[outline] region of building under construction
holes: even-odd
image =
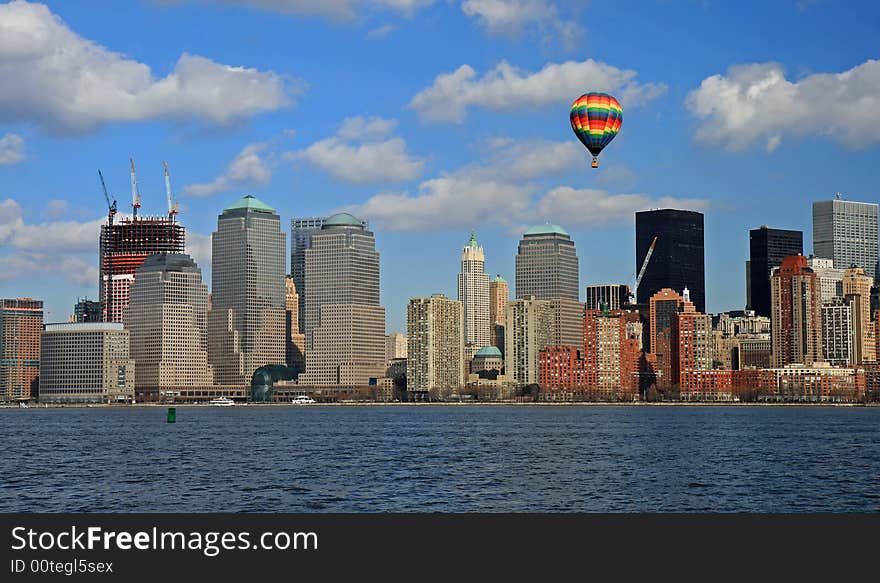
[[[165,167],[165,181],[168,209],[168,216],[139,216],[140,196],[138,192],[134,164],[132,160],[131,165],[132,195],[132,216],[115,221],[116,201],[110,202],[110,197],[104,186],[109,211],[107,224],[101,226],[99,254],[99,284],[104,320],[110,322],[122,322],[124,309],[129,303],[131,285],[136,271],[148,256],[161,252],[184,253],[185,235],[184,228],[176,221],[177,205],[172,206],[170,184],[167,163]]]

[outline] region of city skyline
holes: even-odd
[[[8,35],[39,60],[18,85],[0,90],[0,296],[42,298],[47,322],[65,322],[76,297],[98,298],[96,232],[106,213],[95,169],[101,168],[122,215],[128,212],[128,155],[137,159],[144,215],[166,214],[161,160],[168,160],[181,223],[187,228],[187,248],[210,281],[210,236],[213,219],[223,206],[250,192],[277,210],[285,226],[294,217],[325,216],[346,209],[371,222],[383,260],[381,303],[387,307],[387,330],[404,330],[407,299],[439,292],[455,298],[456,253],[471,227],[477,229],[488,259],[486,271],[514,282],[513,258],[517,239],[528,226],[550,222],[566,228],[579,248],[580,284],[628,282],[633,275],[632,212],[656,207],[695,208],[705,214],[707,312],[742,309],[746,292],[741,262],[748,257],[748,231],[762,225],[804,231],[805,254],[812,252],[811,202],[829,200],[840,190],[849,201],[875,201],[876,121],[855,111],[824,122],[817,94],[837,82],[853,98],[839,109],[877,94],[869,24],[878,9],[867,5],[850,31],[826,30],[825,22],[839,15],[829,3],[785,4],[764,8],[757,23],[740,7],[624,3],[573,10],[571,4],[548,2],[543,19],[523,14],[516,22],[499,22],[476,4],[421,4],[406,18],[393,9],[361,9],[334,23],[322,15],[284,14],[252,7],[189,2],[132,4],[124,10],[109,3],[91,10],[59,2],[37,3],[0,4],[4,19],[27,31],[44,24],[75,49],[89,46],[138,78],[130,84],[98,74],[105,87],[133,97],[130,111],[94,101],[74,112],[65,100],[52,101],[54,79],[77,83],[76,71],[96,70],[86,51],[73,51],[65,70],[47,69],[54,44],[29,45],[26,38]],[[626,123],[596,172],[568,127],[567,110],[576,95],[593,88],[616,91],[626,112]],[[740,126],[718,95],[725,86],[743,93],[764,86],[763,100],[778,101],[784,88],[809,119],[753,117]],[[154,88],[196,78],[202,72],[218,87],[238,91],[245,77],[261,90],[249,105],[237,99],[206,103],[187,93],[156,97]],[[644,51],[670,34],[651,25],[661,17],[688,30],[683,41],[663,56]],[[511,85],[544,86],[543,79],[557,70],[565,81],[529,99],[512,96]],[[459,42],[440,51],[420,41],[454,31]],[[612,32],[589,24],[613,16],[634,24]],[[17,72],[21,53],[4,48],[0,60]],[[820,33],[839,49],[831,52],[805,41]],[[582,35],[563,36],[553,23],[569,23]],[[689,56],[685,67],[667,67],[680,52]],[[244,36],[249,28],[262,30],[259,38]],[[451,94],[440,90],[443,80],[453,85]],[[191,35],[196,26],[213,34]],[[468,212],[442,212],[457,205]]]

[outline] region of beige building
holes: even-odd
[[[359,386],[370,384],[371,380],[384,377],[386,369],[385,356],[385,309],[381,306],[354,304],[323,304],[320,309],[320,324],[312,331],[312,346],[306,351],[306,371],[298,376],[298,385],[327,385]]]
[[[286,365],[301,372],[305,367],[305,335],[300,332],[299,317],[299,310],[300,302],[293,276],[286,276],[285,281],[285,311],[286,315],[285,322]]]
[[[503,351],[504,330],[507,304],[510,300],[509,284],[500,275],[496,275],[489,284],[489,309],[490,331],[490,341],[491,345],[497,347]]]
[[[844,296],[852,306],[853,352],[851,360],[852,364],[866,364],[876,362],[875,331],[871,318],[870,297],[872,285],[872,278],[866,275],[864,269],[860,267],[852,267],[844,270],[843,281],[843,290]]]
[[[585,305],[577,300],[568,298],[554,298],[549,300],[553,310],[554,323],[552,345],[557,346],[568,346],[579,348],[584,345],[584,319]]]
[[[386,361],[390,362],[394,360],[403,359],[407,359],[407,338],[406,334],[397,332],[386,335]]]
[[[175,393],[186,387],[207,387],[214,383],[213,369],[208,361],[207,346],[207,286],[202,282],[200,269],[189,255],[174,253],[160,253],[149,256],[137,271],[131,289],[130,301],[123,314],[124,325],[130,332],[131,357],[136,363],[138,374],[134,385],[137,401],[155,401],[169,392]]]
[[[407,312],[407,330],[408,348],[407,371],[407,391],[417,393],[429,392],[433,396],[445,397],[457,391],[464,385],[466,376],[464,349],[464,310],[461,302],[448,299],[444,294],[435,294],[427,298],[414,298],[409,301]]]
[[[135,364],[130,355],[130,332],[124,329],[122,323],[66,323],[45,325],[41,338],[39,401],[46,403],[100,403],[133,402],[135,394]]]
[[[285,293],[286,249],[285,234],[281,231],[279,215],[270,207],[252,196],[248,195],[226,208],[218,218],[218,226],[212,237],[212,287],[211,308],[208,318],[208,347],[209,359],[214,369],[215,383],[223,385],[248,385],[255,370],[262,366],[286,363],[285,324]]]
[[[554,311],[551,301],[535,299],[534,295],[508,302],[506,316],[505,339],[505,360],[506,372],[519,387],[539,382],[540,351],[548,346],[553,345],[554,333]]]
[[[479,349],[489,345],[491,341],[490,326],[490,317],[489,276],[485,271],[485,257],[483,247],[479,246],[473,230],[468,245],[462,249],[461,258],[461,270],[458,276],[458,299],[462,304],[463,310],[466,358],[470,359]]]
[[[819,282],[821,298],[821,302],[829,302],[836,298],[843,297],[843,278],[844,270],[836,268],[832,259],[820,258],[811,255],[806,261],[816,274]]]

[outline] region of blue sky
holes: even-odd
[[[877,53],[880,9],[870,2],[791,1],[749,2],[650,1],[605,3],[544,0],[159,0],[127,3],[96,1],[0,4],[0,280],[0,297],[32,296],[46,300],[48,321],[65,320],[78,296],[97,296],[97,227],[105,211],[95,171],[100,167],[121,207],[129,201],[128,157],[135,157],[145,213],[165,212],[162,160],[168,160],[192,252],[210,280],[210,236],[221,208],[250,192],[278,210],[287,231],[290,218],[347,209],[371,220],[382,259],[382,293],[390,331],[404,329],[407,298],[439,292],[455,297],[460,248],[474,227],[487,254],[487,270],[513,281],[514,254],[523,227],[549,221],[564,225],[577,244],[583,283],[628,282],[635,272],[633,211],[657,207],[695,208],[706,213],[707,309],[712,312],[743,307],[749,229],[762,225],[805,230],[806,253],[811,251],[811,203],[841,192],[851,200],[877,201],[876,174],[880,136],[880,64]],[[569,128],[568,109],[577,95],[590,90],[610,90],[624,105],[624,125],[595,170]]]

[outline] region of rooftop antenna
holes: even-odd
[[[175,215],[177,215],[179,211],[179,204],[177,203],[172,204],[172,196],[169,170],[167,161],[163,161],[165,180],[165,185],[168,209],[168,217],[173,220]]]
[[[838,191],[835,196],[836,201],[837,200],[841,200],[842,196],[842,194]]]
[[[135,166],[133,158],[130,158],[131,187],[132,197],[133,218],[137,219],[138,209],[141,207],[140,196],[138,191]]]

